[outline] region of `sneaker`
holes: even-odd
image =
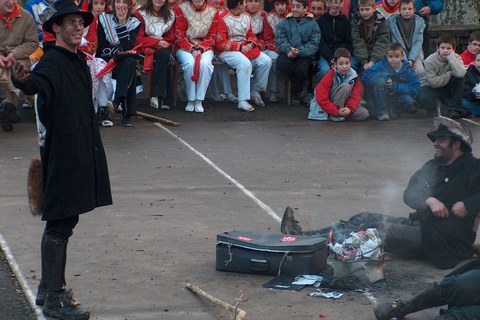
[[[222,94],[218,93],[211,93],[211,98],[216,102],[221,102],[225,100],[226,98],[226,96]]]
[[[278,102],[278,98],[276,93],[275,92],[271,92],[269,99],[270,102]]]
[[[43,309],[43,313],[45,316],[60,319],[88,320],[90,318],[90,314],[88,311],[84,311],[77,307],[70,304],[68,300],[64,291],[63,290],[60,292],[49,292],[47,295],[44,308]]]
[[[296,235],[301,235],[302,233],[302,229],[300,225],[299,226],[299,221],[295,219],[293,209],[290,207],[288,205],[284,213],[281,223],[281,233],[283,234]]]
[[[160,107],[161,110],[170,110],[170,106],[165,104],[162,104]]]
[[[12,131],[13,129],[12,123],[15,121],[11,121],[16,119],[18,123],[19,118],[18,114],[17,114],[15,105],[9,101],[5,100],[0,103],[0,125],[4,131]]]
[[[226,96],[226,100],[230,102],[237,103],[239,102],[237,96],[233,95],[235,94],[229,93]]]
[[[200,100],[195,100],[194,105],[194,111],[198,113],[203,113],[204,111],[203,104],[202,106],[202,101]]]
[[[185,111],[188,112],[194,112],[195,110],[195,105],[194,101],[188,101],[187,106],[186,104]]]
[[[115,108],[113,103],[111,102],[113,101],[107,101],[107,106],[108,110],[110,113],[111,114],[115,113]]]
[[[247,101],[240,101],[238,104],[238,109],[245,110],[243,111],[251,112],[255,110]]]
[[[104,127],[111,127],[113,126],[113,122],[111,120],[107,119],[106,119],[102,121],[101,124]]]
[[[112,127],[113,125],[113,123],[111,119],[110,114],[108,107],[104,106],[106,107],[101,107],[99,111],[99,118],[100,122],[103,127]]]
[[[290,105],[295,106],[299,105],[300,103],[300,98],[296,95],[292,95],[291,99],[290,100]]]
[[[159,102],[157,97],[151,97],[150,100],[150,107],[157,109],[159,108]]]
[[[257,106],[261,107],[265,106],[265,104],[260,95],[258,92],[254,93],[251,94],[251,99]]]
[[[132,127],[133,125],[132,126],[130,117],[127,117],[123,118],[122,122],[122,126],[127,127]]]
[[[33,107],[32,103],[28,100],[25,100],[22,105],[22,108],[27,109],[32,109]]]
[[[383,114],[382,114],[378,116],[377,117],[378,120],[381,121],[389,121],[390,119],[389,115],[387,114],[389,113],[385,113]]]

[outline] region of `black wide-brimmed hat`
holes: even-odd
[[[436,130],[427,133],[427,135],[432,142],[436,141],[437,137],[446,137],[448,136],[457,138],[467,147],[470,152],[472,151],[472,146],[473,138],[470,130],[461,123],[446,117],[440,116],[434,119],[434,123]]]
[[[73,0],[58,0],[43,12],[43,30],[48,32],[53,33],[52,24],[60,21],[63,16],[70,14],[79,14],[83,16],[84,22],[85,27],[91,24],[94,18],[93,14],[91,12],[81,11],[74,2]]]

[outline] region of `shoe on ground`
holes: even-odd
[[[405,112],[409,114],[415,114],[419,112],[419,109],[412,105],[410,105],[406,110]]]
[[[27,109],[32,109],[33,107],[32,103],[28,100],[25,100],[22,105],[22,108]]]
[[[127,127],[133,127],[133,125],[131,123],[131,119],[129,118],[124,118],[122,121],[122,126]]]
[[[398,316],[398,310],[405,305],[402,301],[397,301],[393,303],[386,302],[376,303],[374,307],[374,313],[377,320],[389,320]]]
[[[301,235],[302,233],[302,229],[300,225],[299,226],[299,221],[295,219],[293,209],[290,207],[288,205],[284,213],[281,223],[281,232],[282,234],[295,235]]]
[[[110,114],[108,107],[104,106],[106,107],[101,107],[99,111],[99,118],[100,122],[103,127],[112,127],[113,125],[113,123],[111,119]]]
[[[90,314],[88,311],[84,311],[77,307],[71,305],[63,290],[60,292],[49,292],[47,295],[43,312],[45,316],[65,320],[86,320],[90,319]]]
[[[203,113],[204,111],[203,104],[202,106],[202,101],[200,100],[195,100],[194,107],[194,111],[198,113]]]
[[[300,98],[298,96],[294,95],[293,95],[290,100],[290,105],[295,106],[299,105],[300,103]]]
[[[302,103],[300,104],[309,105],[310,103],[312,98],[312,94],[308,93],[306,95],[302,97],[300,102]]]
[[[234,94],[230,93],[226,95],[226,100],[230,102],[237,103],[240,101],[238,99]]]
[[[275,92],[271,92],[269,99],[270,102],[278,102],[278,98],[276,93]]]
[[[150,107],[157,109],[159,108],[159,104],[158,97],[151,97],[150,100]]]
[[[222,94],[218,93],[213,93],[211,94],[212,100],[214,100],[216,102],[221,102],[225,100],[226,98],[226,96]]]
[[[188,112],[194,112],[195,110],[195,105],[194,101],[188,101],[187,106],[186,104],[185,111]]]
[[[13,115],[16,115],[16,109],[15,105],[7,100],[5,100],[0,103],[0,125],[3,130],[4,131],[8,132],[13,130],[12,121]]]
[[[261,107],[265,106],[265,104],[261,97],[259,93],[254,93],[252,94],[251,95],[251,99],[257,106]]]
[[[47,289],[39,286],[37,290],[37,296],[36,294],[35,304],[38,306],[43,306],[45,303],[47,293]]]
[[[383,113],[385,114],[382,114],[378,116],[377,117],[378,120],[381,121],[389,121],[390,119],[390,115],[389,117],[388,113]]]
[[[252,106],[246,101],[240,101],[238,104],[238,109],[243,110],[249,112],[251,112],[255,110],[253,106]]]
[[[107,106],[108,110],[110,113],[111,114],[115,113],[115,109],[114,105],[112,101],[107,101]]]

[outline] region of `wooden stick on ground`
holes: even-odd
[[[144,118],[153,122],[159,122],[168,125],[177,127],[180,126],[180,123],[166,119],[149,114],[137,111],[136,110],[136,115],[140,117]]]
[[[235,314],[235,320],[241,320],[245,318],[246,316],[246,312],[238,307],[239,301],[235,306],[218,299],[212,296],[196,286],[194,286],[187,282],[186,284],[186,288],[190,290],[196,294],[204,298],[213,303],[226,309],[231,312]]]

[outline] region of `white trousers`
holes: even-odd
[[[229,71],[229,66],[225,64],[219,64],[214,66],[214,70],[211,82],[210,83],[210,89],[213,94],[218,94],[222,93],[226,95],[232,94],[231,83]],[[222,89],[221,93],[219,89]],[[221,84],[221,88],[220,85],[218,85]]]
[[[182,67],[187,96],[188,101],[192,101],[199,100],[203,101],[205,98],[205,94],[211,79],[214,68],[212,62],[214,55],[213,51],[209,50],[203,53],[202,53],[200,61],[200,72],[199,79],[195,83],[191,78],[194,71],[195,59],[191,53],[180,49],[176,54],[179,61]]]
[[[219,55],[219,59],[232,67],[236,72],[237,76],[238,98],[239,101],[243,101],[250,100],[250,93],[255,91],[260,92],[266,91],[268,81],[268,77],[271,66],[271,58],[262,52],[258,57],[250,60],[239,51],[225,51]],[[252,76],[252,70],[254,70],[253,77]],[[252,83],[250,83],[251,77],[252,79]]]
[[[276,64],[272,64],[270,71],[268,83],[268,88],[270,92],[277,93],[279,92],[279,87],[278,82],[279,74],[276,67]],[[277,52],[270,50],[265,50],[264,53],[269,56],[272,60],[277,60],[277,59],[279,55]]]

